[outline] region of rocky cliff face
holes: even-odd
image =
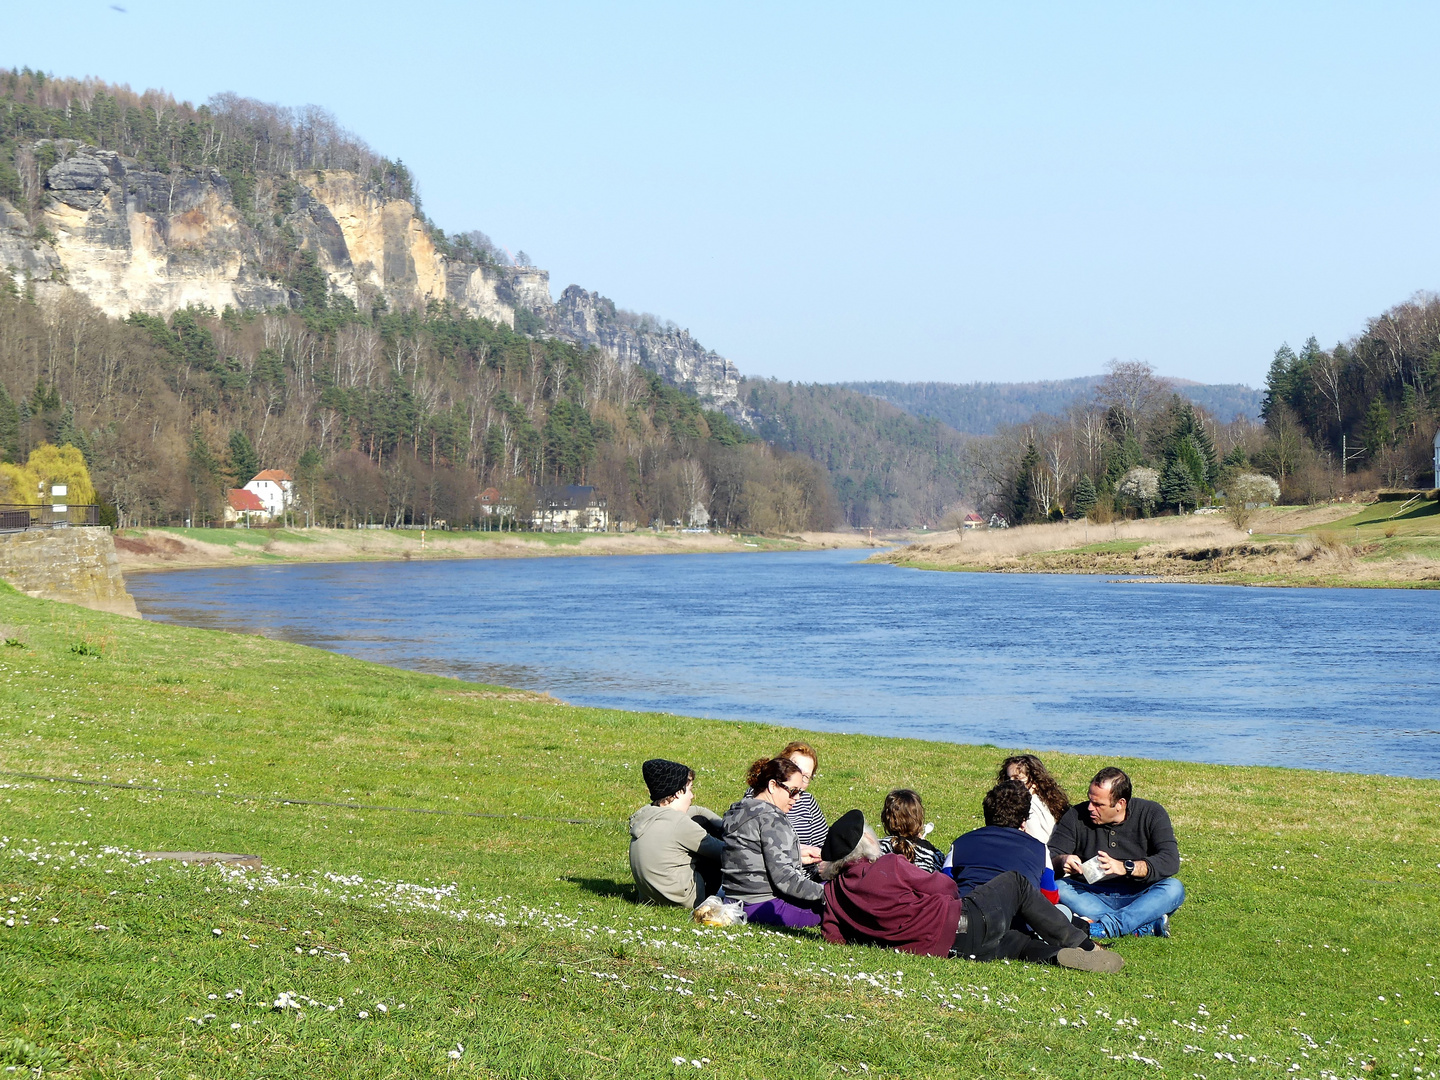
[[[166,315],[188,305],[257,309],[301,302],[283,281],[293,249],[312,252],[331,289],[363,309],[382,296],[393,309],[446,301],[473,315],[513,327],[518,307],[534,312],[549,334],[605,351],[622,362],[640,364],[745,422],[752,419],[738,398],[740,375],[733,364],[695,342],[686,331],[656,327],[619,314],[611,300],[572,285],[556,303],[552,298],[546,270],[467,263],[443,255],[411,202],[377,194],[352,172],[302,172],[290,180],[262,178],[243,209],[219,171],[157,173],[115,153],[72,142],[49,143],[61,159],[44,174],[46,201],[34,222],[0,199],[0,267],[42,289],[71,286],[107,313],[120,318],[135,310]]]
[[[623,362],[637,364],[659,374],[668,383],[691,390],[710,406],[722,409],[741,421],[754,422],[747,408],[740,402],[738,393],[741,376],[735,365],[715,352],[704,348],[685,330],[658,327],[619,312],[611,300],[572,284],[566,289],[548,317],[552,331],[563,338],[601,349]]]

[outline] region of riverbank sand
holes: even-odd
[[[878,547],[879,543],[853,532],[808,533],[782,537],[765,537],[702,533],[468,533],[412,529],[189,529],[153,528],[120,530],[115,535],[115,545],[123,572],[301,562],[396,561],[610,555],[640,555],[809,550]]]

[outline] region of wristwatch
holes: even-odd
[[[1125,872],[1125,876],[1129,877],[1134,875],[1135,867],[1135,862],[1131,860],[1125,860],[1123,864]]]

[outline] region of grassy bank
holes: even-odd
[[[730,1077],[937,1076],[1436,1076],[1440,1005],[1433,931],[1440,899],[1440,782],[1128,761],[1141,793],[1167,803],[1181,837],[1188,896],[1169,941],[1124,940],[1125,972],[1111,978],[1017,964],[976,965],[840,947],[763,930],[698,930],[683,913],[631,905],[624,820],[643,797],[639,761],[660,753],[694,764],[702,803],[722,809],[737,792],[744,764],[790,735],[766,726],[576,708],[538,696],[399,671],[264,639],[142,623],[0,592],[1,667],[0,760],[1,789],[0,1056],[60,1074],[103,1077],[716,1076]],[[891,785],[916,786],[944,841],[973,826],[1000,749],[817,734],[823,761],[814,791],[832,816],[853,804],[874,815]],[[142,862],[136,851],[226,850],[262,856],[265,869],[245,872]],[[1100,760],[1054,753],[1046,757],[1075,794]]]
[[[355,530],[317,528],[303,529],[133,528],[115,533],[116,549],[124,572],[296,562],[389,561],[535,557],[562,555],[637,555],[825,549],[872,546],[865,536],[851,533],[815,533],[781,537],[742,535],[639,532],[622,534],[612,533],[456,532],[413,529]]]
[[[1172,582],[1327,587],[1440,588],[1440,502],[1419,501],[1412,503],[1329,504],[1317,507],[1279,508],[1256,514],[1246,530],[1236,529],[1225,517],[1193,515],[1096,524],[1086,521],[1040,524],[1000,531],[950,532],[873,557],[878,560],[921,569],[1037,573],[1087,573],[1149,577]]]

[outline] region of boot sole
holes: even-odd
[[[1072,948],[1061,949],[1056,957],[1057,964],[1062,967],[1083,971],[1112,973],[1120,971],[1124,965],[1123,957],[1114,952],[1097,947],[1092,949]]]

